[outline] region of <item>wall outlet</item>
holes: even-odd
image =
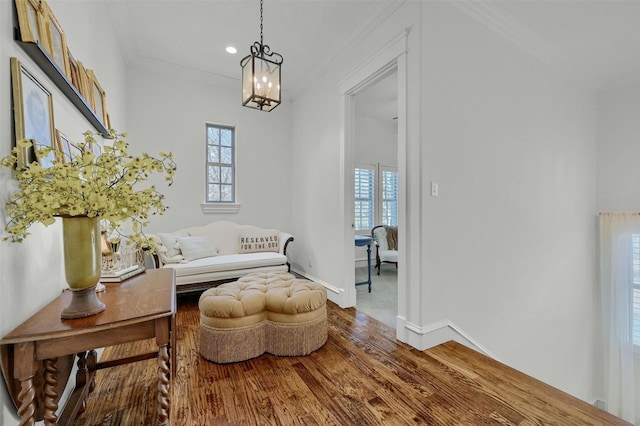
[[[312,258],[310,255],[308,258],[308,267],[312,267]]]

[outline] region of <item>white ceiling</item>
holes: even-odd
[[[544,60],[550,61],[596,88],[616,84],[640,75],[640,0],[456,0],[452,4]],[[150,62],[185,68],[236,80],[240,79],[240,59],[249,53],[249,46],[259,39],[259,0],[112,0],[107,4],[129,62]],[[264,42],[284,57],[282,72],[288,95],[293,96],[332,60],[333,56],[362,36],[404,0],[264,0]],[[235,57],[224,52],[226,45],[233,45],[239,50]]]

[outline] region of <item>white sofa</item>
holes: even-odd
[[[159,268],[171,268],[175,269],[177,293],[193,292],[216,286],[222,283],[233,281],[251,272],[275,272],[280,271],[289,272],[290,268],[286,254],[287,247],[294,239],[291,234],[273,229],[265,229],[250,225],[242,225],[227,221],[217,221],[204,226],[191,227],[169,233],[152,234]]]

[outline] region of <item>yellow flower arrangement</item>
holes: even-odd
[[[176,168],[172,153],[159,152],[159,159],[144,153],[138,157],[129,155],[126,134],[110,130],[111,146],[105,144],[101,154],[96,156],[93,150],[96,134],[84,132],[85,141],[73,146],[79,151],[73,156],[49,147],[33,147],[37,158],[46,158],[53,152],[52,167],[43,167],[37,160],[15,173],[19,186],[19,191],[13,194],[5,206],[8,220],[4,230],[9,234],[2,239],[20,243],[29,234],[28,229],[36,221],[48,226],[53,224],[57,216],[80,216],[97,217],[108,222],[112,230],[136,243],[149,245],[141,229],[147,225],[149,215],[163,214],[166,208],[163,202],[164,196],[153,186],[138,190],[134,189],[134,185],[148,180],[153,172],[163,173],[171,186]],[[0,165],[10,168],[16,167],[21,153],[33,146],[30,140],[19,140],[11,154],[0,161]],[[130,228],[126,233],[120,227],[127,221],[131,221]]]

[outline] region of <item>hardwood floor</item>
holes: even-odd
[[[329,337],[326,346],[306,357],[277,357],[267,354],[246,362],[218,365],[201,358],[198,353],[198,321],[197,296],[180,298],[177,320],[177,373],[172,386],[171,423],[175,425],[394,425],[415,424],[438,425],[627,425],[629,424],[575,398],[454,342],[450,342],[422,352],[396,341],[394,330],[371,318],[352,309],[343,310],[329,302]],[[98,371],[96,388],[87,400],[87,410],[75,421],[74,425],[151,425],[155,423],[156,365],[154,360]],[[142,350],[142,345],[153,346],[152,341],[104,349],[103,360]]]

